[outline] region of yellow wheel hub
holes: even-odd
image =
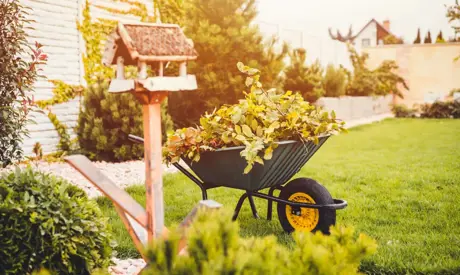
[[[293,228],[297,231],[306,231],[310,232],[317,226],[319,219],[319,209],[306,208],[302,207],[299,211],[295,211],[297,212],[293,214],[294,210],[290,205],[286,205],[286,215],[289,222]],[[291,195],[288,200],[295,202],[315,204],[315,202],[312,197],[305,193],[298,192]]]

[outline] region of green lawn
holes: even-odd
[[[359,231],[371,236],[377,240],[379,245],[377,253],[362,264],[362,270],[372,274],[405,273],[419,273],[460,274],[460,120],[394,119],[352,129],[349,134],[344,134],[331,138],[316,154],[297,176],[314,178],[327,187],[333,196],[347,200],[350,205],[345,209],[337,212],[339,225],[353,226]],[[190,210],[200,198],[200,190],[182,174],[166,175],[164,179],[166,221],[167,225],[178,223]],[[291,245],[291,237],[283,233],[275,214],[275,219],[271,222],[253,219],[248,205],[245,204],[239,218],[242,232],[245,236],[274,234],[284,243]],[[118,249],[120,257],[132,257],[138,255],[128,235],[107,199],[99,197],[98,202],[104,211],[111,219],[119,245]],[[223,188],[209,191],[209,197],[233,209],[242,191]],[[126,189],[140,202],[145,204],[142,185]],[[258,210],[263,217],[266,213],[265,201],[257,199]]]

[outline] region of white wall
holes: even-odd
[[[371,44],[367,47],[374,47],[378,44],[377,37],[377,26],[376,22],[371,22],[355,39],[355,45],[357,50],[359,51],[363,48],[363,44],[362,43],[363,39],[369,39]]]
[[[84,0],[19,0],[23,5],[31,8],[29,19],[36,21],[32,23],[32,30],[27,30],[30,44],[36,41],[44,45],[43,50],[48,56],[48,62],[43,68],[43,73],[47,79],[41,79],[35,83],[34,100],[42,100],[51,99],[53,86],[48,80],[60,80],[70,84],[84,84],[84,67],[82,61],[82,51],[84,51],[84,42],[77,28],[77,21],[81,19]],[[31,117],[37,123],[26,126],[30,132],[30,137],[26,137],[23,144],[23,148],[26,155],[31,155],[33,146],[37,142],[41,143],[44,154],[56,151],[59,137],[53,125],[45,114],[32,112]],[[94,6],[102,6],[126,10],[131,7],[123,2],[111,0],[90,0],[92,19],[99,18],[128,21],[139,21],[140,17],[124,15],[115,15]],[[79,109],[79,97],[67,103],[52,106],[51,109],[61,122],[67,125],[71,138],[76,137],[73,129],[76,125]],[[153,15],[153,0],[139,0],[139,2],[145,3],[149,12]]]

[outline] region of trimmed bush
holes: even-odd
[[[396,117],[401,118],[405,118],[416,117],[417,111],[417,109],[415,108],[410,108],[403,104],[393,104],[391,108],[392,111],[395,116]]]
[[[421,117],[424,118],[456,118],[456,119],[460,118],[460,101],[456,100],[457,101],[447,101],[445,102],[437,101],[432,104],[426,104],[421,106]]]
[[[113,244],[111,240],[111,232],[96,203],[88,199],[83,190],[63,180],[50,175],[35,171],[29,167],[22,170],[18,169],[8,174],[4,174],[0,179],[0,274],[28,274],[43,267],[48,269],[55,274],[88,274],[96,268],[105,268],[109,265],[112,254]]]
[[[100,81],[86,89],[84,97],[83,108],[80,112],[78,120],[77,133],[80,146],[83,152],[93,160],[116,161],[123,161],[143,158],[144,154],[143,145],[134,143],[128,140],[128,134],[133,134],[139,136],[143,136],[142,106],[134,96],[129,93],[118,94],[114,95],[108,93],[108,82]],[[162,105],[162,124],[163,138],[166,139],[166,132],[172,129],[172,122],[166,111],[166,105]]]
[[[357,237],[352,229],[338,228],[331,227],[331,236],[325,236],[320,233],[312,234],[308,232],[294,234],[295,243],[291,249],[279,244],[275,236],[257,237],[246,239],[241,238],[239,234],[239,227],[237,222],[230,222],[231,216],[221,211],[205,212],[200,212],[186,233],[188,242],[187,256],[177,256],[179,239],[176,234],[165,240],[157,240],[148,252],[148,268],[141,273],[145,275],[150,274],[215,274],[314,274],[357,274],[360,261],[365,257],[375,252],[376,242],[362,234]]]
[[[346,71],[342,68],[335,68],[331,63],[327,68],[323,81],[323,85],[325,92],[324,96],[329,97],[339,97],[345,95],[346,91]]]

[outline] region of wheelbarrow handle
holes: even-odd
[[[142,144],[144,143],[144,139],[141,137],[135,135],[129,134],[128,136],[128,140],[132,141],[133,142]]]

